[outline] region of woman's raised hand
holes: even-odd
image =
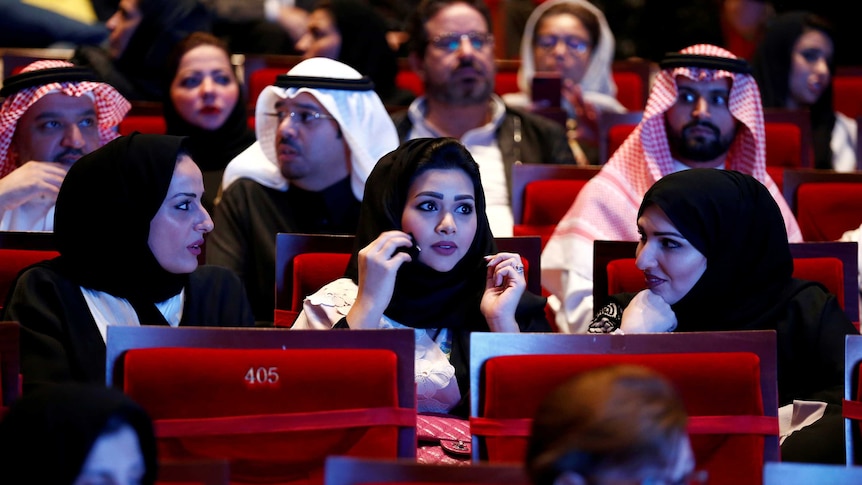
[[[523,264],[519,255],[515,253],[499,253],[495,255],[486,256],[487,266],[486,288],[480,305],[480,309],[493,332],[519,332],[519,327],[515,319],[515,310],[526,288]]]
[[[642,290],[633,299],[623,312],[620,328],[626,333],[645,333],[668,332],[673,331],[677,325],[677,318],[670,306],[661,296],[649,290]]]
[[[394,230],[381,233],[375,240],[358,252],[358,291],[357,298],[347,316],[348,325],[352,328],[377,328],[384,311],[388,306],[393,294],[396,277],[399,268],[406,262],[411,261],[411,257],[405,253],[396,251],[402,247],[409,247],[413,244],[410,236],[403,232]]]

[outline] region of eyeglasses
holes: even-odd
[[[265,113],[266,116],[276,117],[279,123],[288,118],[293,122],[303,126],[308,126],[313,125],[315,121],[323,119],[334,119],[333,116],[310,110],[290,111],[283,111],[279,110],[274,113]]]
[[[493,44],[494,39],[492,34],[479,32],[470,32],[465,34],[453,33],[447,33],[436,36],[430,40],[430,45],[442,51],[449,53],[456,51],[461,46],[464,39],[468,40],[472,48],[476,50],[481,50],[487,46]]]
[[[577,53],[582,54],[586,53],[590,46],[589,42],[583,40],[583,39],[573,36],[540,35],[536,39],[536,45],[542,49],[549,50],[555,47],[562,41],[568,49]]]

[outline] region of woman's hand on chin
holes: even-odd
[[[519,332],[519,327],[514,316],[518,303],[526,288],[523,264],[519,255],[514,253],[500,253],[486,257],[488,264],[486,280],[486,286],[480,306],[480,310],[488,323],[492,332]]]
[[[677,325],[677,319],[669,304],[659,295],[649,290],[643,290],[636,295],[623,312],[620,328],[626,333],[652,333],[673,331]]]
[[[381,234],[367,246],[358,252],[358,289],[357,298],[347,317],[348,325],[352,328],[377,328],[384,311],[388,306],[393,294],[397,273],[400,266],[411,259],[409,255],[403,252],[396,252],[398,248],[412,245],[412,241],[406,233],[399,231],[388,231]]]

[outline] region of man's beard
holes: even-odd
[[[463,105],[483,104],[488,102],[493,91],[493,77],[489,78],[487,73],[473,62],[467,61],[458,66],[445,81],[439,82],[426,78],[425,92],[428,97],[446,104]],[[475,75],[465,75],[462,79],[461,70],[470,68],[476,71]]]
[[[727,153],[734,139],[735,133],[722,137],[720,130],[713,124],[701,121],[694,121],[684,126],[680,134],[668,128],[668,140],[672,152],[677,158],[699,162],[710,162]],[[714,137],[704,138],[703,136],[690,134],[689,131],[695,127],[709,129],[714,133]]]

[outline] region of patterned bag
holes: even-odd
[[[469,421],[446,414],[420,413],[417,417],[417,435],[418,439],[417,456],[417,461],[421,463],[441,464],[470,465],[472,461],[471,456],[471,439]]]

